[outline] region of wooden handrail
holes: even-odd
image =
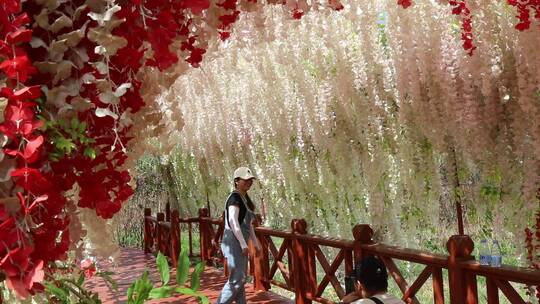
[[[316,235],[306,234],[304,235],[299,235],[298,238],[307,243],[336,248],[345,249],[354,249],[354,241],[345,240],[336,238],[326,237]]]
[[[145,216],[145,219],[149,221],[157,223],[157,221],[156,217],[152,216]]]
[[[435,266],[443,268],[448,268],[448,255],[436,254],[420,250],[406,248],[398,246],[389,245],[382,243],[378,243],[374,244],[363,244],[359,246],[367,252],[376,255],[383,255],[388,257],[420,264]]]
[[[540,285],[540,271],[535,269],[529,268],[511,266],[507,265],[503,265],[500,267],[484,266],[475,261],[466,261],[459,264],[460,267],[467,270],[476,275],[487,277],[502,279],[512,282],[519,283],[527,285]]]
[[[353,230],[353,239],[341,239],[316,235],[307,233],[307,223],[303,220],[296,219],[291,222],[291,230],[285,231],[260,226],[261,221],[260,216],[254,226],[263,250],[261,255],[250,260],[251,270],[254,276],[254,288],[258,290],[268,290],[274,285],[287,289],[295,293],[295,302],[299,304],[309,304],[313,301],[321,303],[333,303],[322,295],[326,288],[334,288],[340,298],[344,296],[342,285],[337,279],[336,272],[343,264],[347,274],[353,271],[353,263],[368,255],[380,256],[389,270],[390,276],[395,279],[403,294],[403,299],[407,303],[418,303],[415,297],[416,293],[431,279],[433,286],[433,302],[437,304],[445,304],[444,288],[450,288],[450,304],[478,304],[477,276],[486,277],[486,292],[489,304],[499,303],[499,291],[513,303],[525,303],[519,294],[510,283],[517,283],[533,286],[540,286],[540,270],[510,266],[494,267],[479,265],[471,254],[474,245],[470,237],[463,235],[452,236],[447,243],[448,254],[438,254],[425,251],[373,242],[373,230],[367,225],[356,225]],[[223,218],[211,218],[207,209],[199,209],[199,217],[179,218],[177,209],[171,212],[170,221],[166,221],[163,213],[153,217],[149,209],[145,209],[144,224],[144,252],[167,248],[173,257],[178,253],[180,238],[180,224],[187,224],[190,228],[190,253],[192,252],[191,243],[191,225],[199,225],[201,258],[211,265],[216,261],[223,261],[219,246],[223,229]],[[406,261],[426,266],[410,285],[401,273],[394,260]],[[321,247],[337,248],[340,252],[332,259],[328,259]],[[279,270],[285,279],[285,283],[274,280],[274,276]],[[444,287],[443,268],[448,270],[448,286]],[[280,238],[284,240],[278,249],[271,238]],[[317,276],[317,263],[325,272]],[[163,247],[166,242],[175,244],[171,247]],[[175,258],[171,258],[172,262],[176,263]]]
[[[210,224],[219,225],[221,225],[223,222],[224,221],[220,218],[219,218],[201,217],[200,220]]]
[[[284,238],[290,238],[292,235],[292,233],[287,231],[274,230],[274,229],[267,227],[258,227],[254,229],[256,232],[261,234],[264,235],[277,237]]]

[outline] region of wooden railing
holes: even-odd
[[[262,247],[262,253],[250,260],[250,272],[254,278],[254,289],[259,290],[270,290],[272,285],[295,292],[295,303],[335,303],[331,299],[325,298],[325,290],[331,287],[340,299],[345,295],[343,282],[338,276],[339,268],[349,275],[353,270],[355,262],[368,255],[378,256],[385,264],[390,275],[402,292],[402,299],[407,303],[419,303],[416,294],[431,279],[433,294],[433,303],[474,304],[479,303],[477,277],[486,277],[486,295],[489,304],[499,304],[499,290],[512,303],[527,303],[510,283],[519,283],[528,286],[540,286],[540,270],[509,266],[496,267],[482,266],[477,263],[472,255],[474,244],[468,235],[457,235],[450,237],[447,243],[448,254],[444,255],[373,242],[373,231],[369,225],[356,225],[352,230],[353,240],[331,238],[308,234],[308,228],[304,219],[295,219],[291,221],[291,231],[282,231],[260,226],[261,220],[259,216],[255,230]],[[180,238],[180,224],[187,224],[191,236],[192,225],[198,225],[200,237],[200,258],[209,265],[223,265],[223,257],[219,246],[223,233],[223,218],[210,218],[208,210],[204,208],[199,210],[198,217],[179,219],[177,210],[165,212],[171,215],[159,213],[153,218],[149,209],[145,209],[144,248],[146,253],[160,251],[167,254],[175,266],[179,250]],[[423,269],[410,285],[397,265],[396,260],[423,265]],[[330,260],[325,253],[329,246],[338,254]],[[279,249],[273,239],[282,239]],[[448,288],[449,299],[445,299],[444,288]],[[275,279],[278,272],[283,277],[283,281]],[[448,286],[445,286],[444,276],[448,276]],[[192,253],[192,241],[190,237],[189,246]]]

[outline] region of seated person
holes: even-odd
[[[355,272],[356,278],[355,287],[356,291],[347,295],[343,298],[341,303],[362,304],[406,304],[403,301],[387,293],[388,285],[388,276],[386,268],[383,262],[379,259],[373,256],[369,256],[363,259],[356,265]]]

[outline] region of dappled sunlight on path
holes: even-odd
[[[155,258],[149,254],[145,255],[141,250],[132,248],[123,248],[116,267],[106,263],[100,264],[101,268],[115,272],[112,278],[118,283],[118,291],[113,291],[101,277],[95,277],[90,279],[86,285],[88,289],[98,292],[103,303],[127,303],[127,290],[131,283],[141,276],[145,269],[149,269],[150,279],[154,282],[160,281],[155,262]],[[201,275],[201,286],[200,291],[208,297],[211,303],[215,303],[221,289],[226,279],[223,275],[221,271],[211,267],[207,267]],[[290,300],[270,292],[259,292],[253,291],[253,286],[249,283],[246,287],[247,295],[247,302],[255,304],[286,304],[293,302]],[[196,299],[184,296],[150,301],[146,303],[179,303],[194,304],[198,303]],[[171,280],[174,280],[174,273],[171,273]]]

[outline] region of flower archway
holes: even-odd
[[[326,3],[299,1],[269,1],[265,3],[229,0],[212,2],[208,0],[180,1],[158,0],[109,1],[105,0],[69,1],[60,0],[36,1],[5,0],[0,5],[0,69],[2,73],[1,96],[4,115],[0,130],[3,136],[2,144],[3,202],[0,206],[0,270],[5,276],[6,286],[23,299],[43,289],[42,282],[45,272],[54,271],[52,262],[66,258],[69,249],[80,253],[83,247],[80,211],[95,219],[108,219],[118,212],[123,202],[133,193],[127,168],[128,152],[146,133],[140,130],[155,125],[152,131],[161,132],[163,118],[156,95],[192,66],[198,68],[204,56],[216,49],[218,40],[227,40],[241,12],[260,11],[264,4],[281,4],[292,18],[299,19],[310,10],[334,9],[339,11],[345,7],[338,1],[331,0]],[[468,0],[447,2],[454,15],[458,16],[463,47],[470,56],[476,49],[473,33],[474,18]],[[540,20],[540,7],[534,0],[518,1],[508,0],[508,4],[517,8],[519,20],[516,26],[517,30],[527,30],[532,22],[530,15]],[[406,8],[412,5],[411,0],[396,3]],[[181,130],[181,117],[171,120]]]

